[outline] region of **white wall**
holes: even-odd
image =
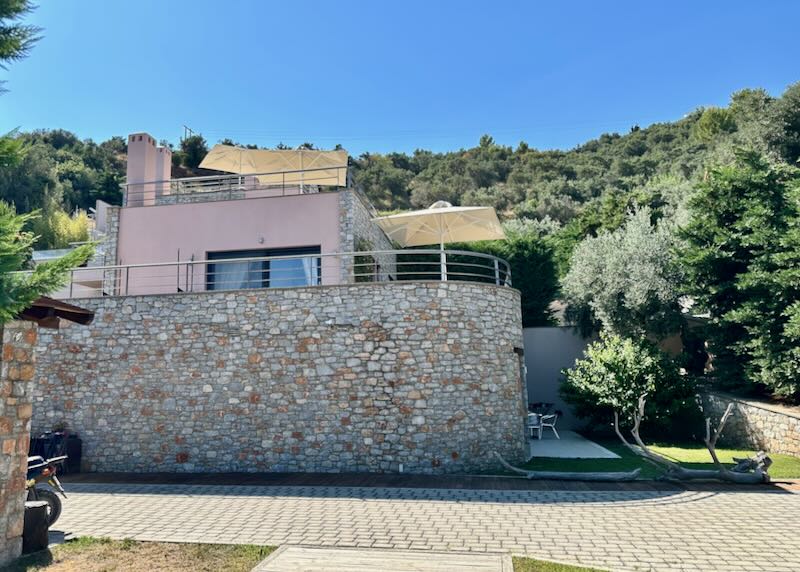
[[[527,371],[526,378],[529,402],[546,402],[555,404],[554,408],[562,411],[565,415],[558,421],[558,426],[567,429],[579,427],[583,424],[572,413],[570,408],[561,398],[558,391],[561,381],[561,369],[572,367],[577,359],[582,357],[584,349],[590,340],[584,339],[573,327],[538,327],[523,329],[525,360]]]

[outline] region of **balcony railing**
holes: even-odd
[[[183,293],[241,289],[309,287],[380,282],[439,281],[463,281],[511,287],[511,271],[507,262],[491,255],[466,251],[421,250],[391,250],[226,259],[199,260],[75,268],[71,271],[68,285],[53,295],[58,298],[85,298],[112,296]]]
[[[333,188],[350,187],[351,183],[347,166],[327,167],[248,174],[215,175],[122,184],[124,206],[139,206],[193,202],[201,202],[247,198],[281,196],[314,193]]]

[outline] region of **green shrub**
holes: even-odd
[[[57,207],[52,207],[45,210],[40,217],[33,220],[31,226],[32,231],[39,237],[36,246],[41,249],[49,249],[66,248],[74,243],[87,242],[90,238],[88,214],[82,210],[78,210],[71,215]]]
[[[641,395],[648,396],[643,427],[651,431],[668,429],[676,431],[675,425],[687,425],[687,418],[697,414],[694,388],[690,379],[680,374],[676,363],[653,344],[645,340],[636,340],[604,332],[599,340],[589,345],[585,351],[585,357],[577,361],[574,368],[562,370],[565,380],[561,388],[562,397],[573,406],[576,415],[591,421],[595,428],[608,425],[613,419],[614,411],[620,412],[621,423],[630,423]]]

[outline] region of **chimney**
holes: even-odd
[[[141,206],[152,205],[156,203],[156,198],[169,193],[169,187],[168,183],[156,184],[156,181],[166,181],[170,179],[171,171],[171,151],[167,148],[158,146],[155,139],[147,133],[133,133],[128,137],[126,206]]]
[[[172,152],[170,148],[166,146],[156,146],[156,179],[161,182],[157,184],[155,189],[157,198],[170,194],[170,186],[168,182],[171,178],[172,156]]]

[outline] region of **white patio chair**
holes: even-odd
[[[542,437],[542,433],[545,428],[551,428],[557,439],[561,439],[556,429],[556,424],[559,416],[558,412],[554,414],[544,415],[541,418],[541,426],[539,430],[539,439],[543,438]]]
[[[543,416],[538,413],[528,413],[527,426],[529,433],[530,438],[533,438],[535,433],[538,433],[540,440],[541,438],[541,429],[542,431],[541,421]]]

